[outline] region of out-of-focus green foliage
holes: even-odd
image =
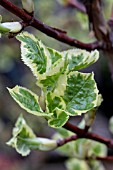
[[[107,155],[107,147],[105,145],[98,142],[93,141],[86,139],[78,139],[78,140],[68,143],[65,145],[59,148],[58,151],[62,154],[68,156],[69,158],[66,162],[66,166],[68,169],[69,170],[88,170],[104,170],[104,168],[101,162],[96,161],[92,161],[91,157],[92,158],[96,158],[94,157],[97,156],[103,157]],[[58,131],[53,137],[53,139],[57,139],[69,137],[70,136],[75,134],[62,128],[60,129],[58,129]],[[84,159],[87,158],[86,160]]]
[[[105,170],[105,169],[101,162],[97,161],[90,161],[88,164],[86,161],[73,158],[69,159],[66,163],[66,166],[68,170]]]

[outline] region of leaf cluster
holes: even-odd
[[[96,50],[90,53],[84,50],[76,49],[69,50],[61,52],[55,50],[47,47],[40,41],[30,34],[26,32],[24,32],[17,36],[17,39],[21,41],[21,54],[23,62],[31,69],[37,80],[37,85],[42,89],[42,93],[39,98],[36,94],[25,88],[17,86],[12,89],[8,89],[11,95],[20,106],[28,112],[35,115],[40,116],[44,116],[48,120],[48,124],[52,127],[57,128],[61,127],[69,120],[69,116],[73,116],[80,115],[87,112],[100,105],[101,98],[98,92],[97,86],[95,82],[93,73],[82,73],[78,71],[87,67],[97,61],[99,56]]]
[[[26,123],[22,116],[19,117],[13,131],[13,137],[7,144],[11,146],[24,156],[28,155],[30,151],[36,149],[45,151],[54,149],[58,147],[57,141],[62,138],[67,137],[74,134],[70,132],[60,128],[65,125],[68,120],[70,116],[77,116],[83,113],[88,116],[85,116],[85,121],[86,125],[92,126],[91,125],[95,116],[94,110],[100,105],[102,101],[102,97],[99,93],[94,77],[94,73],[82,73],[81,69],[85,68],[96,62],[99,58],[99,54],[97,50],[91,52],[91,53],[84,50],[78,49],[71,49],[66,51],[60,52],[46,46],[39,40],[31,34],[24,32],[17,35],[17,39],[21,42],[21,57],[23,61],[31,70],[36,78],[36,83],[41,89],[41,95],[39,96],[35,93],[28,89],[20,86],[16,86],[12,89],[8,88],[9,91],[14,100],[25,110],[29,113],[38,116],[44,117],[48,121],[48,125],[53,128],[57,128],[59,132],[54,136],[55,140],[46,139],[37,137],[31,129]],[[60,148],[60,152],[72,158],[66,163],[68,169],[71,170],[74,168],[73,167],[80,166],[79,169],[84,166],[89,168],[89,164],[94,164],[94,162],[89,161],[88,163],[84,161],[81,165],[78,159],[82,159],[91,158],[97,156],[101,156],[106,155],[106,147],[102,144],[85,139],[77,139],[79,140],[67,144]],[[72,162],[72,166],[70,166],[70,162]]]

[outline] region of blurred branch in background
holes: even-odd
[[[77,9],[78,10],[83,13],[86,13],[86,9],[84,5],[78,1],[76,0],[67,0],[66,3],[66,5]]]

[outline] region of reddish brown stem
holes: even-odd
[[[57,142],[57,147],[60,147],[66,144],[67,143],[72,142],[70,141],[74,141],[80,138],[78,135],[73,135],[71,136],[63,139],[59,139]],[[90,160],[88,159],[93,160],[106,161],[113,161],[113,156],[109,156],[101,157],[97,156],[95,157],[87,157],[86,160]],[[91,136],[91,133],[90,134]],[[105,140],[104,139],[104,141],[105,141]]]
[[[59,31],[59,29],[51,28],[53,27],[48,26],[35,18],[26,13],[25,11],[19,8],[7,0],[0,0],[0,5],[6,9],[20,18],[27,24],[24,25],[29,26],[31,26],[39,30],[49,36],[54,38],[55,39],[56,39],[69,45],[74,46],[78,48],[85,49],[90,51],[91,50],[98,49],[102,49],[103,47],[102,43],[98,42],[98,41],[93,43],[89,43],[87,44],[79,41],[66,35],[65,32]]]
[[[98,157],[94,158],[97,160],[104,161],[113,161],[113,156],[107,156],[105,157]]]
[[[72,132],[76,133],[79,138],[85,138],[97,141],[102,143],[106,145],[107,147],[112,148],[113,148],[113,140],[108,139],[103,137],[96,134],[87,132],[87,134],[85,130],[81,129],[76,126],[73,125],[68,122],[64,125],[64,128]]]
[[[77,140],[78,138],[78,136],[76,135],[72,135],[74,136],[66,137],[68,138],[59,139],[57,142],[58,147],[62,146],[67,143],[73,141]]]

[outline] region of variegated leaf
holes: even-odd
[[[24,32],[22,33],[18,35],[17,34],[17,39],[21,41],[21,53],[22,59],[27,66],[29,66],[33,73],[36,77],[37,78],[38,78],[45,73],[46,73],[49,68],[51,64],[51,59],[50,61],[49,53],[45,46],[40,42],[42,41],[38,41],[33,35],[26,32]]]
[[[52,117],[50,117],[52,118],[48,120],[48,123],[51,127],[56,128],[62,127],[68,120],[69,118],[68,113],[65,112],[67,111],[58,108],[56,107],[54,111],[54,113]]]
[[[49,117],[53,114],[51,114],[44,112],[43,111],[40,106],[39,103],[39,98],[36,94],[25,88],[18,86],[16,86],[12,89],[10,89],[8,88],[9,91],[14,100],[24,109],[29,113],[30,113],[37,116],[44,116]]]
[[[46,111],[49,113],[53,113],[52,117],[48,120],[48,123],[51,127],[56,128],[61,127],[68,121],[69,117],[68,115],[70,114],[64,110],[65,106],[65,104],[61,97],[53,96],[52,93],[48,93],[47,95],[46,104]]]
[[[51,94],[47,100],[47,108],[53,107],[55,110],[56,105],[55,105],[56,103],[55,99],[60,99],[59,103],[57,103],[57,107],[64,110],[72,116],[79,115],[80,115],[83,113],[85,113],[95,107],[98,106],[98,100],[99,94],[98,96],[98,91],[94,78],[94,74],[92,73],[85,73],[75,72],[75,71],[68,74],[69,75],[63,74],[59,77],[59,78],[57,82],[56,87],[53,92],[49,93]],[[50,110],[52,111],[51,108]],[[50,99],[51,97],[51,101]]]
[[[22,34],[17,35],[17,39],[21,41],[21,53],[22,59],[27,66],[30,67],[30,68],[35,76],[36,76],[36,78],[40,80],[46,78],[46,76],[53,75],[59,72],[60,70],[60,66],[61,68],[63,64],[61,63],[62,57],[62,55],[57,51],[53,49],[48,48],[40,41],[33,36],[33,35],[26,32],[20,33]]]
[[[16,151],[22,155],[23,156],[27,156],[30,152],[32,150],[39,150],[46,151],[55,149],[57,146],[57,144],[55,140],[52,140],[44,138],[36,137],[34,133],[30,127],[28,126],[26,122],[22,116],[22,114],[18,119],[13,130],[13,137],[6,143],[10,146],[11,146],[16,149]]]
[[[47,112],[53,113],[56,108],[58,108],[64,110],[66,107],[64,100],[63,101],[62,97],[59,96],[61,95],[57,96],[59,95],[55,96],[53,92],[52,94],[51,92],[47,94],[46,101],[46,108]]]
[[[68,50],[61,53],[65,59],[67,56],[68,61],[67,70],[68,72],[73,71],[77,71],[81,69],[85,68],[91,65],[97,61],[99,57],[99,52],[96,50],[91,52],[85,51],[87,50],[75,49],[70,49],[72,50]]]
[[[71,115],[79,115],[83,113],[85,113],[93,108],[97,106],[98,95],[98,91],[94,78],[94,74],[92,73],[87,73],[71,72],[68,76],[67,80],[66,89],[64,92],[64,94],[63,98],[66,103],[66,112],[67,110],[70,114]]]
[[[22,156],[25,156],[29,154],[30,152],[30,150],[29,145],[28,147],[26,143],[25,145],[24,139],[28,138],[33,139],[31,138],[36,138],[36,137],[31,128],[27,125],[25,120],[24,119],[22,115],[18,118],[18,119],[13,130],[13,136],[7,143],[8,145],[13,147],[14,148],[15,148],[18,153],[22,154]]]
[[[62,57],[61,53],[51,48],[47,47],[48,52],[49,50],[50,56],[50,57],[52,65],[57,65],[57,62],[62,59]]]
[[[57,73],[50,76],[47,76],[43,79],[37,81],[37,85],[41,88],[43,89],[44,93],[46,93],[50,91],[53,91],[56,86],[58,79],[60,75],[60,73]]]

